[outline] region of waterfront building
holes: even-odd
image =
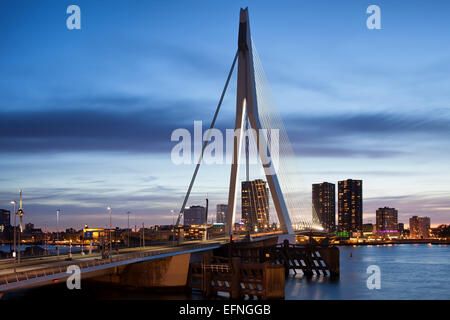
[[[363,207],[362,180],[355,180],[350,179],[338,182],[338,231],[350,234],[362,235]]]
[[[0,232],[2,232],[5,230],[9,229],[11,225],[10,220],[10,211],[8,210],[0,209]]]
[[[34,229],[34,224],[32,223],[29,223],[25,224],[25,227],[24,232],[27,233],[32,233],[35,228]]]
[[[413,216],[413,217],[409,219],[410,229],[410,238],[412,239],[416,239],[429,238],[430,221],[430,217],[423,217]]]
[[[234,224],[234,231],[237,232],[241,232],[246,231],[246,227],[245,223],[241,220],[240,222]]]
[[[398,223],[398,231],[399,233],[403,233],[404,231],[404,223]]]
[[[225,223],[225,218],[228,207],[228,205],[224,204],[217,204],[216,209],[216,223]]]
[[[83,229],[83,239],[90,240],[98,241],[100,239],[105,238],[106,233],[107,235],[107,230],[106,230],[102,228],[89,228],[87,227]]]
[[[206,208],[202,206],[191,206],[191,207],[184,210],[184,225],[202,225],[206,224]]]
[[[251,181],[243,181],[241,187],[241,199],[242,203],[241,207],[242,213],[242,220],[246,226],[247,230],[252,231],[259,231],[267,229],[269,226],[269,194],[266,181],[259,179]]]
[[[366,236],[373,235],[374,233],[374,225],[371,223],[365,223],[367,224],[363,224],[363,228],[362,231],[364,236]]]
[[[328,231],[334,231],[336,226],[335,225],[335,184],[326,182],[321,183],[312,185],[312,193],[313,215],[314,217],[314,211],[315,211],[323,228]]]
[[[185,240],[200,240],[205,239],[206,234],[208,229],[204,226],[196,225],[186,225],[186,224],[180,228],[176,228],[175,231],[175,239],[177,239],[181,238]]]
[[[397,233],[398,231],[398,211],[394,208],[385,207],[383,208],[379,208],[376,212],[376,231],[378,234],[389,233]]]

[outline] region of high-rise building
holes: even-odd
[[[410,238],[414,239],[429,238],[430,221],[430,217],[423,217],[413,216],[413,217],[409,219],[410,231]]]
[[[398,231],[399,233],[403,233],[404,231],[404,223],[398,223]]]
[[[363,219],[362,215],[363,209],[362,180],[355,180],[350,179],[338,182],[338,228],[340,232],[357,233],[362,234],[362,225]]]
[[[381,234],[384,233],[394,233],[398,232],[398,211],[394,208],[385,207],[383,208],[379,208],[376,212],[376,232]]]
[[[10,219],[10,211],[8,210],[0,209],[0,232],[1,232],[11,226]]]
[[[363,234],[369,234],[369,235],[374,233],[374,225],[371,223],[365,223],[367,224],[363,224]]]
[[[242,210],[242,220],[249,231],[259,231],[267,229],[269,226],[269,194],[266,182],[260,179],[250,181],[243,181],[241,187],[242,194],[241,198],[242,204],[241,208]]]
[[[216,222],[219,223],[225,223],[225,217],[228,207],[228,205],[224,204],[217,204],[216,207]]]
[[[25,223],[25,228],[24,232],[28,233],[32,232],[35,228],[33,227],[35,227],[33,223],[27,223],[26,225]]]
[[[315,211],[323,228],[328,231],[335,231],[335,184],[324,182],[322,183],[312,185],[312,193],[313,215],[314,217],[314,211]]]
[[[206,208],[202,206],[191,206],[191,207],[184,210],[184,225],[201,225],[206,224]]]

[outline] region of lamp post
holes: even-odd
[[[60,209],[57,209],[56,212],[56,224],[57,232],[56,247],[57,255],[59,258],[59,247],[58,243],[59,239],[59,221]]]
[[[72,238],[70,235],[69,242],[69,250],[68,259],[71,260],[72,258],[72,249],[71,251],[72,247]]]
[[[175,245],[175,229],[174,214],[174,210],[171,210],[172,218],[172,234],[173,232],[172,237],[172,245]]]
[[[48,221],[44,221],[44,249],[45,255],[48,255],[48,240],[47,236],[48,226]]]
[[[109,212],[110,216],[110,220],[109,237],[109,253],[110,261],[112,258],[111,256],[112,252],[112,239],[111,235],[112,223],[112,207],[110,206],[108,206],[107,209]]]
[[[14,247],[13,251],[14,267],[14,272],[16,272],[16,207],[17,201],[11,201],[10,203],[13,205],[14,209],[13,213],[14,215]]]
[[[72,260],[72,230],[69,230],[69,232],[66,232],[66,237],[69,233],[69,249],[68,258],[65,260]]]
[[[145,226],[143,221],[142,226],[142,247],[145,248]]]
[[[128,237],[128,242],[127,240],[128,244],[128,247],[130,247],[130,230],[131,232],[130,227],[129,221],[130,217],[130,211],[127,212],[128,218],[128,231],[127,229]]]
[[[17,214],[19,217],[19,225],[20,223],[18,242],[18,264],[20,264],[21,259],[21,234],[23,227],[23,220],[24,212],[22,206],[22,189],[19,191],[20,193],[19,208],[17,212]]]
[[[81,255],[83,256],[85,255],[84,251],[85,237],[85,231],[88,227],[88,226],[86,223],[82,232],[81,243]]]

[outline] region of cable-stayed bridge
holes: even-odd
[[[244,138],[251,136],[253,141],[257,145],[256,149],[263,167],[265,175],[281,229],[285,234],[293,234],[298,231],[313,230],[322,230],[318,217],[308,197],[303,189],[302,180],[297,161],[285,127],[283,121],[271,95],[270,88],[260,59],[250,33],[250,24],[248,8],[240,10],[240,17],[238,41],[238,48],[235,56],[211,124],[210,129],[214,128],[224,97],[237,61],[237,83],[235,129],[228,199],[228,210],[226,214],[226,234],[231,236],[236,218],[236,204],[238,197],[237,191],[241,154]],[[204,151],[210,139],[210,135],[204,143],[202,151],[197,163],[177,220],[179,226],[204,155]],[[246,154],[248,154],[249,143],[246,139]],[[248,156],[247,157],[247,178],[248,176]],[[211,135],[212,130],[208,130]]]
[[[316,213],[302,190],[302,181],[296,158],[281,116],[273,100],[265,73],[251,36],[248,9],[241,9],[239,26],[238,47],[210,127],[214,128],[224,97],[237,62],[237,84],[235,130],[228,199],[228,209],[226,213],[225,236],[196,242],[187,242],[181,245],[167,244],[152,247],[124,249],[105,259],[99,255],[75,256],[67,261],[56,257],[40,257],[31,259],[19,266],[9,261],[3,261],[0,267],[0,299],[3,292],[48,284],[69,278],[67,271],[68,265],[77,265],[84,277],[94,277],[111,282],[137,283],[142,280],[135,278],[135,274],[146,275],[153,273],[151,278],[167,285],[182,284],[186,282],[191,255],[211,252],[229,242],[228,236],[233,235],[233,228],[236,217],[237,190],[242,147],[245,137],[251,137],[246,144],[246,152],[252,142],[262,164],[282,232],[291,235],[301,232],[309,232],[322,230]],[[180,211],[176,225],[180,225],[183,214],[201,164],[205,149],[208,144],[210,135],[204,144]],[[170,276],[153,274],[164,268]],[[277,236],[280,232],[263,234],[269,238]],[[249,128],[256,132],[262,131],[266,134],[249,134]],[[267,241],[264,237],[260,237],[259,241]],[[151,286],[155,285],[152,280],[147,285]]]

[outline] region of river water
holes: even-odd
[[[316,300],[325,299],[329,300],[354,299],[432,299],[450,299],[450,245],[406,244],[400,245],[368,246],[340,247],[340,267],[341,273],[339,281],[330,281],[326,279],[297,279],[293,277],[287,279],[285,289],[286,299],[297,300]],[[372,273],[367,273],[367,268],[372,265],[378,266],[380,271],[380,289],[368,289],[367,280]]]
[[[21,251],[23,252],[28,249],[32,247],[39,247],[43,249],[43,250],[47,250],[47,254],[49,255],[53,255],[57,253],[57,247],[59,250],[60,254],[68,254],[70,249],[72,253],[82,252],[81,251],[81,246],[79,245],[72,245],[72,248],[69,247],[69,245],[58,245],[60,246],[52,245],[36,245],[22,244],[21,247]],[[12,251],[13,247],[8,244],[0,244],[0,250],[1,252],[8,253]],[[83,246],[83,249],[86,253],[89,249],[89,246]],[[98,248],[95,246],[93,246],[93,250],[94,249]]]
[[[339,280],[331,280],[321,277],[309,279],[298,276],[290,276],[286,281],[285,291],[286,299],[291,300],[304,300],[379,299],[450,299],[450,245],[406,244],[400,245],[368,246],[340,247],[340,268],[341,272]],[[68,298],[97,299],[202,299],[202,295],[195,293],[157,293],[152,290],[125,290],[115,287],[100,287],[82,281],[82,289],[69,291],[65,287],[65,283],[47,287],[20,291],[5,294],[4,299],[32,299],[41,297],[63,299]],[[372,265],[378,266],[380,271],[380,289],[368,289],[367,284],[368,275],[367,268]]]

